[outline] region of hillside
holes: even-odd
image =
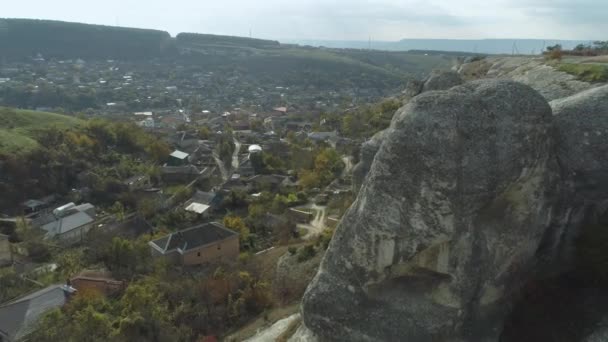
[[[3,47],[0,57],[11,59],[16,59],[28,56],[35,56],[39,53],[45,57],[60,58],[119,58],[130,59],[161,55],[169,51],[170,43],[170,34],[163,31],[116,27],[45,20],[17,19],[0,19],[0,43]]]
[[[174,39],[165,31],[105,26],[45,20],[15,19],[0,19],[0,44],[4,47],[0,52],[0,58],[10,61],[18,61],[29,58],[34,58],[39,54],[46,59],[69,59],[102,60],[109,59],[130,60],[175,59],[209,67],[230,67],[234,69],[243,69],[258,77],[280,77],[287,81],[307,77],[317,86],[347,79],[352,84],[363,82],[363,87],[397,87],[410,77],[423,75],[436,68],[443,69],[451,67],[453,58],[444,56],[428,56],[403,52],[327,49],[285,44],[269,40],[194,33],[179,33]]]
[[[80,120],[72,117],[51,113],[21,110],[18,110],[4,107],[0,107],[0,154],[10,154],[24,152],[33,149],[39,144],[33,137],[36,130],[52,126],[69,127],[79,124]]]

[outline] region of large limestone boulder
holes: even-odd
[[[339,225],[318,272],[303,297],[302,312],[305,326],[322,341],[497,341],[510,300],[535,264],[535,253],[552,216],[551,210],[557,187],[557,166],[552,157],[551,108],[539,94],[528,86],[509,81],[486,80],[474,82],[447,90],[421,94],[397,112],[382,142],[356,200]]]
[[[577,193],[589,199],[603,199],[608,198],[608,151],[608,85],[588,90],[566,98],[550,102],[554,114],[557,140],[557,152],[560,163],[567,177],[572,177]]]
[[[403,94],[403,104],[406,105],[415,97],[424,92],[440,90],[446,90],[456,86],[461,85],[464,81],[458,73],[453,71],[440,71],[433,72],[425,82],[414,80],[409,82]],[[382,143],[387,131],[386,130],[377,133],[369,140],[363,143],[361,147],[360,160],[353,170],[353,188],[354,194],[358,192],[361,186],[363,180],[367,175],[374,157]]]
[[[562,267],[571,263],[576,240],[582,227],[586,224],[600,223],[608,216],[608,85],[590,89],[569,97],[550,102],[554,116],[554,138],[556,146],[555,152],[560,168],[562,179],[562,195],[553,212],[564,213],[554,218],[545,235],[546,239],[542,247],[551,253],[547,253],[548,260]]]

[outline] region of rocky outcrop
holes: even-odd
[[[433,72],[423,85],[422,92],[432,91],[439,90],[446,90],[456,86],[460,85],[464,82],[461,76],[457,72],[451,71],[446,72]]]
[[[284,254],[278,261],[273,282],[273,288],[275,292],[275,297],[287,302],[290,302],[301,297],[310,281],[313,279],[318,269],[323,253],[319,252],[313,257],[304,261],[298,261],[297,253],[293,254],[289,253]]]
[[[424,92],[440,90],[447,90],[456,86],[461,85],[464,81],[458,73],[453,71],[442,71],[432,73],[424,82],[413,80],[409,82],[402,94],[402,101],[405,106],[415,97]],[[361,147],[359,162],[353,169],[353,189],[354,193],[358,193],[363,180],[367,175],[375,155],[379,149],[386,135],[387,130],[376,133],[370,140],[363,143]]]
[[[562,175],[562,194],[559,205],[554,210],[566,214],[547,228],[545,248],[554,251],[558,255],[551,255],[551,260],[558,260],[562,263],[569,263],[575,239],[578,234],[578,228],[585,223],[597,223],[608,211],[608,84],[582,92],[573,96],[551,102],[554,118],[555,151]]]
[[[485,58],[480,60],[467,61],[458,68],[458,72],[464,79],[469,80],[474,80],[485,77],[489,71],[492,66]]]
[[[422,93],[396,113],[390,128],[386,131],[356,200],[339,225],[318,273],[304,296],[302,310],[305,325],[323,341],[497,341],[508,305],[528,273],[536,265],[536,253],[548,224],[554,220],[552,212],[559,188],[559,173],[554,151],[551,108],[539,94],[525,85],[508,81],[487,80],[474,82],[442,91]]]
[[[550,102],[554,114],[557,139],[557,153],[561,164],[567,174],[573,181],[578,194],[590,199],[608,198],[608,85],[585,91],[570,97]]]
[[[480,78],[489,78],[510,79],[528,85],[539,92],[544,97],[549,101],[570,96],[594,87],[592,84],[578,80],[572,75],[557,70],[553,67],[546,64],[544,58],[516,57],[493,57],[482,60],[463,64],[459,70],[462,76],[467,79]]]
[[[425,83],[419,80],[412,80],[407,83],[405,90],[402,93],[403,100],[405,105],[406,103],[414,97],[420,94],[422,91],[424,84]]]

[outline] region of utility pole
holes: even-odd
[[[512,55],[515,55],[516,53],[519,54],[519,52],[517,48],[516,41],[514,41],[512,49]]]

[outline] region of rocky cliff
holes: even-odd
[[[359,195],[339,225],[318,273],[306,291],[301,308],[305,327],[298,333],[298,340],[311,340],[313,335],[323,341],[498,341],[507,316],[524,283],[532,276],[568,258],[571,242],[581,224],[594,214],[601,215],[608,197],[608,87],[580,86],[572,97],[546,102],[565,94],[553,90],[542,94],[522,82],[491,79],[470,82],[462,85],[452,75],[430,87],[417,85],[416,89],[445,89],[428,91],[414,97],[396,113],[389,129],[377,135],[362,148],[362,161],[355,170],[355,187]]]

